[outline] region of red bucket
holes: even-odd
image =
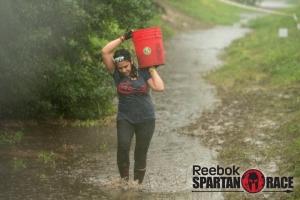
[[[143,29],[133,31],[133,33],[132,37],[138,62],[140,68],[143,68],[157,65],[161,65],[165,64],[164,51],[162,39],[162,33],[160,28],[158,27],[153,27],[149,28]]]

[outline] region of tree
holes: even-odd
[[[153,17],[153,7],[150,0],[133,0],[129,3],[119,0],[62,0],[58,1],[48,0],[1,0],[0,5],[0,32],[1,36],[0,45],[0,118],[13,117],[32,118],[43,117],[94,118],[108,114],[112,107],[111,102],[115,96],[115,92],[112,81],[101,62],[100,53],[103,43],[118,36],[121,30],[141,28],[147,26],[147,22]]]

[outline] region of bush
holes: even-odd
[[[1,35],[0,50],[0,118],[56,118],[60,117],[75,118],[94,118],[108,114],[112,111],[111,101],[115,95],[115,91],[112,80],[101,63],[100,52],[103,42],[116,37],[120,35],[120,30],[124,31],[128,28],[138,28],[146,26],[148,21],[152,18],[153,14],[152,4],[150,0],[141,1],[135,0],[124,4],[122,0],[111,1],[107,0],[99,1],[94,0],[88,1],[75,0],[45,1],[30,0],[26,1],[18,0],[2,0],[0,4],[0,31]],[[101,42],[95,42],[94,38]]]

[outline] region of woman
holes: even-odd
[[[102,58],[107,69],[113,78],[117,87],[119,99],[117,119],[117,135],[118,139],[117,162],[118,167],[121,178],[128,180],[129,178],[129,164],[130,166],[129,154],[131,142],[134,134],[136,138],[136,143],[134,153],[134,180],[138,180],[141,185],[143,181],[146,169],[146,160],[147,154],[155,127],[155,115],[154,106],[149,93],[149,88],[157,92],[162,92],[164,89],[164,83],[156,71],[155,67],[139,69],[135,66],[129,51],[124,49],[120,49],[115,52],[113,58],[110,54],[120,45],[126,40],[132,38],[132,31],[130,30],[120,37],[108,43],[102,50]]]

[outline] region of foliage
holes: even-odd
[[[104,151],[108,149],[108,145],[106,141],[104,143],[103,141],[101,145],[100,146],[100,150]]]
[[[16,158],[14,158],[13,167],[15,169],[26,168],[26,165],[23,161]]]
[[[56,156],[54,152],[51,151],[50,153],[47,153],[43,151],[42,151],[38,153],[38,158],[43,162],[45,166],[54,168],[56,167],[56,163],[55,160]]]
[[[0,133],[0,144],[13,144],[20,143],[20,142],[22,139],[24,135],[23,132],[19,131],[14,134],[13,135],[5,133],[4,135],[4,133]]]
[[[112,1],[108,0],[98,1],[94,0],[86,1],[78,0],[44,1],[30,0],[26,1],[18,0],[2,0],[0,4],[0,31],[1,35],[0,46],[0,117],[5,118],[84,118],[95,118],[112,113],[112,107],[111,101],[115,95],[115,90],[111,78],[101,62],[100,51],[105,42],[117,37],[128,28],[141,28],[147,26],[147,22],[152,18],[153,8],[150,0],[141,1],[134,0],[129,3],[119,0]]]
[[[45,180],[46,178],[46,174],[40,174],[39,178],[41,179],[39,180]]]
[[[293,18],[294,17],[272,15],[264,18],[258,18],[250,22],[248,26],[255,30],[249,36],[235,41],[224,56],[226,62],[225,66],[215,71],[209,78],[213,82],[218,85],[224,87],[242,87],[250,85],[286,86],[300,83],[300,73],[299,50],[298,45],[300,41],[299,36],[299,31],[297,28],[297,24]],[[284,27],[288,29],[288,38],[280,38],[278,32],[281,27]],[[290,13],[300,14],[298,10],[292,9]]]
[[[270,133],[270,151],[274,155],[269,155],[273,161],[278,161],[279,174],[290,174],[296,178],[300,178],[300,142],[299,127],[300,114],[299,110],[300,106],[299,91],[300,76],[299,43],[299,31],[296,23],[292,16],[285,16],[269,15],[269,16],[255,19],[248,24],[248,27],[252,28],[253,32],[246,37],[235,41],[227,50],[224,56],[226,64],[206,77],[222,91],[226,91],[227,94],[235,94],[239,97],[247,98],[247,104],[246,109],[251,108],[256,114],[261,116],[266,119],[276,120],[278,127]],[[299,199],[300,194],[299,183],[292,194],[284,199]],[[283,38],[279,37],[278,30],[283,27],[288,28],[288,37]],[[298,16],[300,15],[299,6],[285,10],[288,13],[294,13]],[[254,93],[257,98],[255,101],[249,101],[249,93]],[[265,110],[258,112],[257,108],[264,106]],[[267,93],[272,95],[262,95]],[[252,102],[252,106],[249,102]]]
[[[87,119],[89,120],[80,121],[82,120],[76,120],[73,124],[73,126],[84,127],[94,127],[98,125],[99,125],[99,120],[93,120]]]

